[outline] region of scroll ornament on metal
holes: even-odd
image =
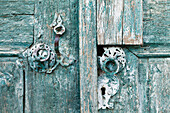
[[[109,109],[113,109],[113,102],[111,102],[111,97],[112,97],[118,92],[119,88],[119,80],[115,74],[116,74],[122,70],[125,66],[126,61],[125,56],[125,54],[122,48],[118,47],[106,47],[105,46],[103,55],[100,58],[99,56],[100,65],[101,69],[106,73],[100,75],[98,78],[98,109],[104,109],[108,108]]]
[[[68,57],[60,54],[59,50],[56,51],[51,48],[51,47],[46,44],[42,43],[38,43],[36,44],[35,44],[29,49],[22,54],[25,54],[23,55],[28,57],[29,64],[32,69],[38,72],[42,72],[51,73],[60,63],[63,66],[68,66],[74,62],[74,57],[71,56],[71,55]],[[56,20],[56,16],[55,14],[55,19],[52,24],[51,24],[53,28],[55,33],[56,33],[57,37],[60,37],[65,31],[65,27],[62,25],[62,21],[60,16],[59,15],[57,22]],[[59,38],[58,38],[57,43],[59,43]],[[55,45],[56,43],[56,38],[55,40]]]

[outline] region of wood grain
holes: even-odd
[[[118,112],[122,113],[131,112],[129,113],[143,112],[147,113],[154,112],[170,112],[169,107],[169,80],[170,70],[169,21],[169,0],[142,0],[128,0],[124,0],[124,2],[116,0],[97,0],[97,2],[93,0],[36,0],[34,4],[34,0],[1,0],[0,3],[0,31],[1,35],[0,40],[0,112],[4,113],[9,112],[24,113],[35,112],[80,113],[109,113]],[[144,26],[143,32],[144,40],[144,46],[123,46],[126,54],[127,63],[125,69],[117,75],[120,81],[120,89],[116,95],[111,99],[114,101],[114,110],[97,110],[97,44],[103,45],[138,45],[142,44],[141,38],[142,36],[141,9],[143,3],[144,19],[143,18]],[[54,48],[54,41],[55,35],[49,25],[52,23],[55,12],[61,15],[66,31],[60,39],[59,48],[60,52],[66,56],[73,55],[76,60],[73,65],[66,67],[58,66],[52,74],[40,73],[34,72],[29,66],[27,58],[23,59],[24,68],[19,68],[16,61],[20,56],[19,55],[23,50],[29,47],[32,43],[39,42],[44,42]]]
[[[51,74],[41,73],[34,72],[29,66],[26,68],[25,79],[25,112],[36,112],[67,113],[80,113],[80,95],[79,74],[78,45],[79,41],[78,40],[78,0],[70,0],[66,1],[60,0],[42,0],[35,2],[35,17],[34,38],[34,42],[43,42],[47,44],[54,49],[54,43],[55,33],[54,35],[53,30],[49,27],[53,20],[55,13],[60,14],[64,25],[67,31],[61,36],[59,44],[59,49],[62,54],[68,56],[73,55],[76,60],[73,65],[66,67],[62,67],[60,64]]]
[[[123,0],[97,0],[97,30],[98,44],[101,45],[109,45],[118,44],[122,44],[122,31],[123,27],[122,25],[123,5]]]
[[[139,97],[140,105],[141,105],[139,108],[141,113],[142,112],[147,112],[145,113],[152,112],[169,112],[169,104],[168,99],[169,101],[169,96],[170,90],[169,92],[169,87],[170,65],[170,59],[168,58],[145,58],[147,59],[142,59],[140,60],[139,77],[139,89],[140,99]]]
[[[123,44],[126,45],[142,45],[143,43],[143,15],[142,0],[124,0],[124,6],[123,23]]]
[[[96,2],[93,0],[87,0],[89,1],[84,0],[80,0],[79,3],[79,56],[80,64],[79,62],[80,70],[80,89],[81,107],[81,113],[97,113],[97,50],[96,35],[97,37],[96,30]]]
[[[23,50],[31,45],[33,41],[33,33],[34,17],[30,15],[18,15],[16,16],[1,16],[0,19],[0,34],[1,32],[0,41],[0,51],[11,52],[13,51],[18,52],[22,52]]]
[[[101,45],[142,45],[143,43],[143,29],[142,31],[143,25],[143,21],[142,23],[143,15],[142,0],[98,0],[97,3],[97,28],[98,44]]]
[[[3,52],[7,54],[7,53],[12,52],[18,53],[21,52],[31,45],[33,41],[34,18],[33,13],[34,15],[34,2],[32,1],[17,1],[13,2],[9,1],[0,1],[0,11],[1,9],[0,16],[0,34],[1,32],[0,40],[0,50],[1,54]]]
[[[33,15],[34,13],[34,1],[18,1],[18,0],[15,2],[11,2],[11,0],[9,1],[5,1],[1,0],[0,3],[0,8],[1,10],[0,15],[18,15],[16,14],[23,15]]]
[[[23,91],[24,86],[23,85],[23,69],[18,66],[16,62],[17,58],[16,57],[11,58],[9,57],[3,58],[1,56],[0,61],[0,112],[3,113],[12,113],[10,112],[22,113],[23,111],[23,100],[24,96]]]
[[[161,45],[157,44],[151,44],[147,45],[140,47],[135,46],[137,47],[128,47],[128,49],[134,53],[137,57],[142,58],[148,58],[146,57],[150,58],[148,57],[153,58],[158,58],[162,57],[160,58],[166,57],[170,57],[170,45],[168,44]]]
[[[170,18],[169,12],[170,8],[170,2],[167,0],[143,0],[143,14],[144,12],[143,25],[144,29],[143,33],[144,43],[147,44],[154,44],[156,43],[161,44],[165,44],[165,43],[169,44],[170,42]]]

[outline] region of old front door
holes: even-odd
[[[153,113],[158,112],[165,113],[169,112],[169,101],[170,53],[169,11],[170,5],[168,0],[1,0],[0,3],[0,90],[0,113],[78,113],[120,113],[134,113],[138,112],[143,113]],[[110,48],[119,48],[124,51],[119,57],[123,58],[123,61],[117,60],[117,57],[112,58],[103,54]],[[99,88],[101,81],[107,81],[107,76],[118,78],[110,81],[119,85],[113,85],[114,91],[108,92],[106,87]],[[102,55],[111,61],[103,67],[100,61]],[[111,75],[106,70],[113,69]],[[116,54],[121,53],[116,49],[110,52],[118,51]],[[109,101],[101,105],[106,99]],[[121,63],[122,69],[118,68]],[[100,101],[101,97],[104,100]]]

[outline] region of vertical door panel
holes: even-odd
[[[139,108],[140,112],[147,112],[145,113],[152,112],[169,112],[169,101],[168,103],[169,97],[169,90],[168,88],[170,87],[169,83],[170,69],[170,58],[143,58],[139,60],[139,92],[140,96],[139,100],[140,102],[140,106]]]
[[[39,73],[34,71],[29,67],[27,68],[26,79],[25,78],[26,89],[25,112],[45,112],[43,113],[49,112],[66,113],[64,112],[71,113],[76,113],[80,111],[80,101],[79,72],[78,67],[79,69],[78,62],[79,64],[78,55],[78,10],[77,12],[78,6],[78,0],[68,0],[70,1],[64,0],[43,0],[35,2],[35,15],[34,38],[34,42],[43,42],[47,44],[52,48],[54,48],[54,43],[55,35],[52,28],[50,28],[50,25],[53,21],[55,13],[60,14],[64,25],[67,31],[61,36],[59,44],[59,49],[62,54],[68,56],[73,55],[76,60],[75,60],[74,64],[67,67],[63,67],[59,64],[54,71],[50,74],[43,73]]]
[[[143,15],[142,0],[98,0],[97,3],[97,28],[98,44],[101,45],[142,45],[143,43],[143,23],[142,18],[143,20]]]
[[[97,111],[97,68],[97,45],[96,40],[97,42],[96,31],[96,1],[92,0],[80,0],[79,3],[79,47],[80,71],[80,89],[81,107],[81,113],[96,113]]]
[[[123,24],[122,26],[123,18],[123,0],[97,0],[97,34],[98,44],[101,45],[107,45],[118,44],[122,44],[122,36]]]
[[[143,13],[142,0],[124,0],[124,6],[123,23],[123,45],[142,45],[143,43]]]
[[[32,1],[17,1],[1,0],[0,3],[0,35],[1,33],[0,40],[0,112],[5,113],[12,113],[10,112],[22,113],[24,109],[24,102],[25,96],[24,91],[24,70],[21,63],[16,61],[18,60],[20,55],[19,54],[31,45],[33,41],[33,33],[34,15],[33,17],[34,9],[34,2]]]
[[[144,23],[143,36],[144,46],[125,46],[121,47],[125,50],[127,62],[126,67],[122,72],[117,74],[121,83],[120,89],[117,94],[112,97],[111,101],[115,102],[114,103],[114,109],[99,110],[100,113],[109,113],[118,112],[122,113],[127,112],[133,113],[138,112],[144,113],[143,112],[147,113],[154,112],[152,113],[159,112],[169,112],[169,90],[170,60],[169,31],[168,27],[169,23],[167,21],[168,16],[168,12],[167,12],[169,4],[167,0],[143,0],[144,13],[144,17],[143,21]],[[126,3],[127,6],[124,7],[124,11],[126,13],[129,15],[134,15],[134,13],[130,11],[125,11],[126,7],[129,5],[133,5],[135,2],[125,0],[125,2],[129,2],[130,4]],[[126,18],[132,18],[129,16],[127,16]],[[131,10],[133,9],[128,9]],[[131,26],[134,27],[136,26]]]
[[[23,79],[23,74],[24,76],[23,69],[19,66],[21,65],[17,65],[16,62],[17,58],[7,57],[6,58],[2,57],[0,59],[0,112],[3,113],[12,113],[10,112],[22,113],[23,111],[23,103],[24,93],[23,84],[24,86]]]

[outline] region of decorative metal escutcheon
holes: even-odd
[[[114,74],[115,74],[121,71],[125,66],[126,61],[125,57],[125,53],[122,48],[118,47],[104,47],[103,50],[104,48],[104,52],[102,56],[98,58],[100,59],[100,65],[102,70],[107,73]]]
[[[108,108],[111,109],[113,108],[113,104],[114,103],[110,102],[110,98],[116,94],[119,89],[119,81],[117,77],[118,76],[108,75],[110,74],[105,74],[98,77],[98,109],[104,109]]]
[[[99,58],[100,64],[100,68],[101,68],[103,72],[102,73],[98,78],[98,109],[113,109],[114,103],[111,99],[117,92],[119,89],[119,80],[116,74],[122,70],[125,66],[126,62],[125,55],[125,53],[122,48],[118,47],[104,47],[104,52],[102,56],[100,57]]]
[[[57,54],[47,45],[43,43],[39,43],[37,44],[36,44],[28,50],[28,59],[30,67],[34,70],[38,72],[44,72],[51,73],[59,63],[56,59],[57,59]]]
[[[53,30],[56,36],[55,37],[54,44],[51,45],[55,45],[56,50],[55,51],[53,46],[53,48],[48,45],[44,43],[36,43],[30,48],[26,50],[23,54],[23,56],[28,57],[28,61],[31,68],[36,71],[39,72],[51,73],[60,63],[63,66],[68,66],[73,63],[75,59],[74,58],[72,55],[64,55],[60,53],[59,48],[59,39],[64,32],[65,32],[65,28],[62,24],[62,20],[60,15],[55,14],[53,22],[50,26]]]

